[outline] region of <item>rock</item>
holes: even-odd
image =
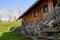
[[[21,26],[20,29],[20,33],[24,35],[28,34],[27,33],[27,30],[25,30],[24,26]]]
[[[20,32],[21,34],[26,35],[26,34],[25,30],[21,29]]]
[[[10,28],[10,31],[12,31],[16,30],[17,27],[14,27]]]

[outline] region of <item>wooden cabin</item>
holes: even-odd
[[[24,14],[20,16],[19,19],[22,18],[22,24],[26,24],[25,25],[37,20],[43,21],[49,13],[50,12],[53,10],[55,5],[56,5],[57,1],[58,0],[37,0],[25,13],[22,13]]]
[[[53,35],[56,35],[56,32],[59,35],[58,33],[60,32],[60,27],[57,27],[57,26],[56,27],[54,26],[54,27],[51,27],[51,25],[50,24],[48,28],[46,28],[47,26],[45,27],[45,25],[42,26],[41,24],[42,24],[42,22],[45,23],[44,21],[49,20],[48,22],[51,21],[51,19],[50,18],[52,18],[52,21],[55,20],[56,18],[55,18],[55,12],[54,11],[55,11],[55,7],[59,0],[36,0],[36,2],[27,11],[23,13],[23,15],[20,16],[19,19],[22,18],[22,26],[24,26],[24,29],[26,29],[24,30],[25,32],[27,31],[28,34],[30,34],[30,35],[33,34],[34,35],[35,33],[38,33],[38,36],[40,36],[41,37],[43,34],[44,36],[42,37],[43,39],[47,39],[48,40],[48,39],[55,39],[55,38],[52,38],[48,36],[51,36],[52,34],[51,33],[53,33]],[[27,29],[26,27],[28,27]],[[59,5],[60,5],[60,2]],[[41,24],[40,23],[41,22]],[[27,26],[27,25],[29,25]],[[34,32],[36,32],[34,33]],[[60,20],[59,20],[60,21]],[[38,23],[37,23],[38,22]],[[51,23],[51,22],[50,22]],[[59,29],[58,29],[59,28]],[[26,31],[25,30],[26,30]],[[41,34],[41,35],[40,34]],[[54,37],[55,37],[55,36]],[[45,37],[45,38],[44,38]]]

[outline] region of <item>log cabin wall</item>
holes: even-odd
[[[46,15],[50,13],[47,13],[52,10],[53,6],[53,1],[51,0],[47,0],[49,1],[45,0],[41,2],[40,2],[29,11],[23,16],[23,24],[28,24],[32,22],[37,20],[37,19],[41,21],[44,20]],[[48,7],[48,11],[45,12],[44,13],[43,8],[46,4]],[[37,16],[34,16],[34,12],[38,13],[36,14],[35,15]]]

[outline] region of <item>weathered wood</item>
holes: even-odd
[[[32,36],[32,38],[36,38],[36,39],[33,40],[39,40],[37,38],[44,39],[45,40],[45,39],[59,39],[60,36],[60,27],[57,27],[57,26],[55,27],[53,23],[51,23],[53,26],[50,27],[50,25],[49,26],[47,26],[48,23],[51,22],[52,18],[53,20],[56,20],[55,16],[56,17],[56,14],[55,13],[57,12],[53,9],[53,11],[51,12],[51,9],[50,12],[47,12],[44,14],[44,12],[43,13],[41,12],[41,9],[40,10],[38,10],[41,7],[45,5],[48,4],[48,6],[50,6],[50,9],[52,4],[50,4],[50,1],[52,3],[52,0],[48,0],[48,2],[45,0],[45,2],[42,2],[41,4],[39,3],[39,7],[36,7],[32,9],[31,11],[27,12],[27,14],[23,17],[24,20],[23,20],[24,22],[23,23],[25,24],[23,25],[24,27],[23,27],[25,31],[24,32],[27,33],[29,36]],[[36,12],[38,13],[36,17],[33,16],[34,11],[36,10]],[[47,23],[44,25],[45,22]],[[51,32],[52,34],[50,34]],[[37,8],[35,9],[35,8]],[[40,14],[40,13],[42,13]],[[40,11],[40,12],[39,11]],[[59,14],[59,13],[58,13]],[[54,19],[55,18],[55,19]],[[47,20],[48,20],[48,21]],[[59,20],[60,21],[60,20]],[[47,22],[46,21],[47,21]],[[55,21],[54,22],[55,22]],[[23,31],[23,30],[22,30]],[[35,37],[34,37],[35,36]],[[36,37],[37,36],[37,37]]]
[[[43,29],[42,32],[60,32],[60,28],[45,28],[47,29]]]

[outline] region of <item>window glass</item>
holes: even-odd
[[[34,12],[34,17],[38,16],[37,15],[37,12]]]
[[[43,12],[47,12],[48,10],[48,6],[46,5],[44,6],[43,7]]]

